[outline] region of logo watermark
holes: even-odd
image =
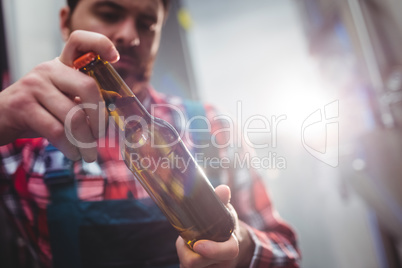
[[[75,146],[81,148],[89,148],[118,147],[127,153],[121,154],[121,161],[130,156],[130,161],[139,167],[155,171],[157,167],[168,168],[179,167],[186,170],[189,164],[188,159],[181,158],[180,154],[176,155],[168,155],[174,148],[184,141],[190,151],[197,152],[214,148],[216,153],[223,149],[229,155],[194,154],[194,158],[201,167],[216,168],[222,169],[231,167],[238,168],[273,169],[287,169],[287,158],[269,149],[276,149],[280,141],[278,131],[287,119],[286,114],[266,116],[259,114],[244,118],[242,104],[239,100],[235,117],[220,114],[210,117],[197,115],[189,119],[179,106],[169,104],[151,105],[151,114],[157,114],[162,110],[169,113],[175,120],[176,129],[164,121],[157,119],[153,121],[136,114],[125,116],[113,103],[106,108],[104,103],[94,104],[78,104],[67,114],[65,122],[65,131],[67,139]],[[318,160],[333,167],[337,167],[339,162],[339,101],[333,101],[309,115],[301,124],[301,145],[309,153]],[[97,141],[87,142],[80,140],[73,123],[79,113],[89,114],[90,109],[93,115],[97,110],[99,131],[108,133],[105,138]],[[310,143],[312,129],[318,126],[325,129],[324,136],[325,144],[319,148]],[[265,154],[257,156],[248,153],[249,149],[256,150],[264,150]],[[158,157],[146,155],[151,150],[158,152]],[[109,114],[105,113],[105,108],[109,109]],[[205,137],[203,139],[193,138],[201,136]],[[255,138],[256,136],[265,138],[263,139]],[[115,127],[106,127],[113,124]],[[95,120],[93,117],[87,120]]]
[[[335,167],[339,166],[339,101],[337,100],[325,105],[323,109],[318,109],[308,116],[304,121],[302,125],[301,132],[301,138],[302,144],[306,151],[310,153],[314,157],[320,161],[330,166]],[[316,148],[308,144],[306,131],[316,126],[325,128],[324,135],[324,146],[321,146],[321,148]]]
[[[189,167],[194,167],[194,160],[203,170],[210,169],[247,169],[252,168],[258,170],[277,169],[282,170],[287,168],[287,163],[285,158],[273,152],[269,152],[263,157],[253,155],[250,153],[240,154],[242,153],[235,153],[233,157],[222,157],[212,156],[214,157],[207,156],[203,153],[198,153],[194,155],[194,158],[184,155],[174,155],[153,157],[149,156],[145,156],[138,153],[130,153],[130,167],[139,170],[145,169],[152,173],[165,169],[170,170],[178,170],[182,173],[188,172]]]

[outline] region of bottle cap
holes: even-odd
[[[73,64],[76,69],[80,69],[84,67],[93,61],[97,58],[97,55],[93,52],[89,52],[85,54],[76,59],[73,63]]]

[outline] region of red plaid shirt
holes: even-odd
[[[249,231],[256,247],[250,267],[298,267],[299,253],[294,232],[279,216],[273,207],[261,177],[255,170],[243,164],[236,167],[231,163],[246,156],[250,153],[237,143],[230,147],[228,141],[232,133],[218,130],[228,129],[227,121],[217,119],[217,112],[213,107],[206,105],[205,110],[206,116],[211,125],[211,133],[220,133],[214,136],[217,144],[226,145],[213,152],[221,159],[225,158],[227,166],[217,169],[201,163],[208,177],[214,177],[213,185],[228,184],[232,191],[231,202],[238,214],[239,219],[247,223]],[[51,254],[46,217],[46,206],[50,202],[48,189],[43,180],[45,169],[44,160],[42,156],[48,141],[42,138],[17,140],[13,143],[0,147],[0,186],[1,200],[17,225],[22,235],[36,254],[44,267],[51,267]],[[98,141],[98,160],[92,164],[78,161],[74,164],[75,177],[78,182],[78,195],[81,200],[90,201],[126,198],[128,193],[138,199],[149,197],[146,192],[128,169],[121,159],[118,146],[110,146],[117,141],[107,135],[104,139]],[[186,114],[180,98],[169,98],[150,89],[150,96],[145,105],[152,111],[153,115],[167,121],[177,128],[181,128],[174,119],[174,109],[170,109],[168,105],[173,105]],[[191,144],[185,128],[182,139],[191,150]]]

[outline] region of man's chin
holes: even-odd
[[[140,72],[136,69],[130,68],[125,68],[121,66],[117,63],[114,67],[119,75],[120,75],[127,85],[135,95],[140,95],[144,88],[147,88],[149,84],[149,80],[146,76],[144,72]]]
[[[128,77],[122,77],[125,82],[130,89],[134,94],[138,96],[142,95],[143,91],[145,91],[149,84],[147,80],[142,79],[140,80],[135,77],[131,76],[126,76]]]
[[[137,74],[139,73],[135,71],[130,69],[125,68],[121,68],[115,67],[115,68],[117,72],[130,88],[135,84],[133,83],[140,83],[144,81],[145,80],[143,74]]]

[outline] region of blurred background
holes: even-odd
[[[173,0],[169,19],[166,24],[161,47],[152,83],[157,90],[214,104],[235,118],[241,126],[256,129],[249,137],[251,143],[259,145],[255,150],[265,164],[260,169],[275,205],[281,216],[293,226],[298,235],[303,256],[302,268],[371,268],[402,267],[402,75],[402,0],[203,0]],[[2,83],[15,81],[39,63],[57,57],[63,45],[58,28],[58,11],[65,0],[2,0],[1,68],[10,71],[2,76]],[[1,242],[0,267],[9,267],[1,264],[12,246]]]

